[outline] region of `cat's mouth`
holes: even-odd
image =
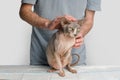
[[[71,34],[68,36],[72,37],[76,37],[78,35],[76,34]]]
[[[74,34],[75,38],[77,35],[78,34]]]

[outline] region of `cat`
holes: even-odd
[[[46,51],[47,60],[49,65],[50,65],[51,69],[49,70],[48,71],[48,72],[52,72],[58,70],[59,70],[59,73],[58,74],[63,77],[65,76],[65,73],[63,69],[65,66],[67,70],[68,68],[68,72],[69,71],[73,73],[77,73],[77,71],[76,70],[71,68],[71,66],[72,66],[78,63],[80,58],[78,54],[73,54],[78,56],[78,61],[72,64],[71,63],[72,59],[71,50],[73,46],[75,43],[75,39],[79,32],[80,32],[80,28],[82,24],[83,20],[81,20],[74,22],[70,21],[65,18],[62,18],[60,24],[60,25],[62,29],[60,29],[54,34],[53,35],[49,42],[48,41],[48,45]]]

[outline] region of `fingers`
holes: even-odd
[[[73,47],[75,48],[79,48],[83,43],[84,42],[84,38],[80,37],[82,38],[79,37],[77,38],[76,39],[75,43]]]
[[[65,15],[64,17],[69,20],[71,21],[75,21],[77,20],[73,17],[69,15]]]
[[[60,23],[60,16],[59,18],[55,18],[49,25],[48,27],[51,31],[52,30],[57,28],[59,23]]]
[[[79,48],[83,43],[79,43],[77,44],[76,44],[72,47],[76,48]]]
[[[77,20],[73,17],[69,15],[64,15],[66,16],[61,16],[57,17],[53,20],[51,22],[48,26],[49,29],[51,30],[58,29],[60,27],[59,24],[62,18],[64,17],[68,20],[71,21],[75,21]]]
[[[80,39],[76,39],[75,43],[76,41],[76,43],[80,43],[84,41],[84,39],[82,38],[78,38]]]
[[[76,48],[79,48],[83,43],[83,42],[79,43],[77,43],[72,47]]]

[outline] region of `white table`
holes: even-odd
[[[76,68],[78,72],[77,74],[73,74],[66,70],[65,71],[66,75],[67,76],[63,77],[58,76],[57,72],[52,73],[48,73],[47,71],[49,68],[50,67],[42,66],[0,66],[0,80],[120,80],[120,66],[77,66],[73,68]]]

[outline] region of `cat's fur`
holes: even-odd
[[[48,62],[48,63],[52,68],[49,70],[47,71],[52,72],[56,70],[59,70],[59,75],[61,76],[65,76],[65,74],[63,70],[64,66],[65,67],[71,72],[74,73],[78,72],[77,71],[71,68],[71,63],[72,59],[71,52],[72,47],[75,43],[75,39],[77,35],[80,31],[80,28],[82,20],[81,20],[77,22],[71,22],[64,18],[61,20],[61,24],[60,24],[62,28],[63,29],[58,30],[52,37],[48,44],[46,54]],[[79,55],[77,55],[78,57],[78,61],[76,63],[79,61]]]

